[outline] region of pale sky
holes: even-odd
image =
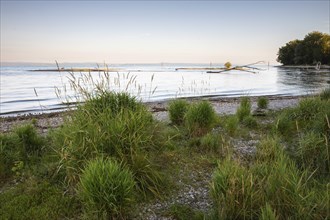
[[[143,1],[6,1],[1,0],[1,62],[41,62],[52,63],[56,60],[60,62],[137,63],[181,62],[188,63],[222,63],[228,61],[235,63],[248,63],[263,60],[276,63],[278,49],[290,40],[303,39],[306,34],[312,31],[330,32],[330,0],[292,1]]]

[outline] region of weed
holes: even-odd
[[[258,108],[263,109],[267,109],[269,102],[269,100],[265,97],[258,97],[257,104]]]
[[[123,167],[113,160],[99,158],[89,162],[86,166],[81,175],[80,180],[79,195],[80,193],[86,209],[91,215],[96,214],[99,218],[103,218],[107,219],[111,218],[122,217],[125,209],[132,201],[133,197],[133,191],[135,184],[133,174],[128,169]]]
[[[189,103],[188,102],[184,100],[179,99],[177,100],[171,101],[169,104],[169,109],[168,107],[169,115],[170,119],[173,124],[179,125],[183,124],[185,115],[188,109],[189,105]]]
[[[212,127],[215,123],[217,119],[216,114],[212,106],[209,102],[205,101],[202,101],[202,102],[192,105],[189,109],[186,115],[185,122],[191,136],[201,136],[207,133]]]

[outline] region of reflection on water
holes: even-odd
[[[182,70],[176,71],[176,68],[185,67],[209,67],[208,65],[192,64],[163,64],[161,65],[138,64],[134,65],[114,65],[111,67],[123,69],[123,71],[109,73],[107,81],[109,89],[116,91],[127,91],[133,95],[137,95],[143,101],[158,101],[180,97],[207,96],[227,96],[232,97],[236,96],[249,95],[261,96],[262,95],[304,95],[317,92],[329,86],[330,82],[330,70],[298,69],[257,66],[264,69],[255,74],[238,71],[230,71],[217,74],[208,74],[204,71],[188,70]],[[67,97],[74,97],[68,101],[75,101],[75,92],[70,89],[68,78],[73,77],[69,73],[63,72],[32,72],[27,70],[36,69],[54,69],[54,66],[1,66],[1,88],[0,115],[11,115],[19,113],[50,111],[58,110],[65,107],[61,101],[67,101]],[[106,77],[104,73],[95,72],[90,74],[94,82]],[[87,73],[74,73],[73,75],[81,84],[83,78]],[[55,92],[55,87],[60,88],[60,95],[65,98],[59,100]],[[84,66],[81,64],[73,67],[96,67],[91,65]]]

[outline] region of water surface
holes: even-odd
[[[299,69],[272,67],[274,66],[257,66],[263,69],[254,74],[248,72],[236,71],[230,71],[217,74],[209,74],[205,71],[187,70],[176,70],[176,68],[189,67],[209,67],[209,65],[199,64],[128,64],[124,65],[110,65],[109,68],[120,68],[121,72],[110,72],[107,78],[109,89],[115,91],[126,91],[136,96],[144,102],[153,101],[161,101],[181,97],[215,96],[224,97],[233,97],[249,95],[254,96],[272,95],[287,96],[294,96],[310,94],[318,92],[330,85],[330,70]],[[75,77],[77,82],[84,85],[82,78],[89,74],[93,78],[94,83],[105,77],[105,72],[80,73],[56,72],[32,72],[31,69],[53,69],[57,66],[55,65],[21,65],[1,66],[1,89],[0,116],[13,115],[27,113],[56,111],[66,108],[65,102],[72,102],[76,101],[76,92],[70,88],[69,78]],[[60,67],[70,68],[79,67],[95,68],[98,65],[86,64],[65,64]],[[61,98],[57,97],[60,91]]]

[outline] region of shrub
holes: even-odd
[[[89,162],[81,174],[79,192],[89,213],[97,213],[98,218],[102,217],[107,219],[121,216],[124,214],[123,210],[132,202],[133,196],[133,191],[135,184],[133,174],[128,169],[124,168],[113,160],[99,158]]]
[[[241,100],[240,105],[236,112],[236,115],[239,121],[242,122],[244,118],[250,115],[251,113],[251,103],[249,98],[247,97],[243,97]]]
[[[258,108],[262,109],[266,109],[268,106],[269,100],[265,97],[258,97],[257,104]]]
[[[179,125],[183,124],[185,115],[188,109],[189,105],[187,101],[178,99],[179,100],[175,100],[169,103],[169,107],[168,112],[169,110],[169,115],[170,119],[173,124]]]
[[[215,123],[216,121],[216,114],[212,106],[209,102],[205,101],[202,101],[202,102],[192,105],[187,112],[185,120],[187,128],[192,136],[201,136],[205,134],[209,131]]]

